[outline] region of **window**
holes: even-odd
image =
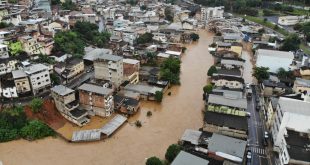
[[[38,85],[41,85],[41,82],[38,82]]]
[[[17,85],[20,85],[18,82]]]
[[[47,79],[46,82],[49,82],[49,79]]]
[[[22,84],[25,84],[25,82],[22,82]]]
[[[45,74],[45,78],[46,77],[49,75]]]
[[[41,77],[37,77],[37,80],[41,79],[39,78]]]

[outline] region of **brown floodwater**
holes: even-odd
[[[168,146],[173,143],[176,143],[186,129],[199,129],[203,124],[202,120],[203,118],[201,110],[203,109],[202,90],[207,81],[207,70],[213,63],[213,58],[208,52],[207,47],[212,41],[212,34],[205,31],[200,31],[200,42],[189,45],[186,53],[182,58],[181,77],[181,86],[175,86],[168,90],[172,92],[171,96],[165,95],[163,102],[159,104],[152,102],[142,102],[141,111],[131,119],[123,126],[110,138],[103,141],[86,143],[69,143],[61,138],[48,138],[32,142],[24,140],[20,140],[4,143],[0,143],[0,160],[6,165],[15,165],[19,164],[26,165],[72,165],[70,164],[79,165],[140,165],[145,164],[145,159],[152,156],[164,158],[164,154]],[[136,128],[133,124],[135,120],[141,120],[143,125],[141,128]],[[152,117],[146,117],[147,111],[153,111]]]

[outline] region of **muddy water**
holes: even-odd
[[[145,163],[145,159],[154,155],[163,158],[166,150],[169,145],[178,141],[185,129],[189,128],[194,129],[199,129],[202,125],[202,115],[201,111],[203,107],[202,94],[202,87],[206,84],[207,78],[206,74],[208,69],[213,63],[213,59],[207,50],[207,46],[212,42],[212,35],[206,32],[200,32],[200,42],[188,46],[187,54],[182,57],[182,63],[181,86],[170,88],[171,96],[166,95],[162,103],[158,104],[150,102],[143,102],[141,111],[109,139],[104,141],[78,144],[67,143],[60,138],[47,138],[43,140],[32,142],[21,140],[0,144],[0,159],[6,165],[14,165],[19,164],[28,165],[37,165],[41,164],[50,165],[62,165],[66,164],[83,165],[87,164],[90,165],[141,165]],[[141,120],[143,125],[141,128],[136,128],[133,123],[137,119]],[[152,111],[153,115],[149,119],[146,115],[146,111]]]

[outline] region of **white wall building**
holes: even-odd
[[[274,151],[278,152],[281,165],[292,163],[290,160],[290,156],[287,150],[289,147],[285,141],[285,137],[287,136],[287,130],[293,130],[297,132],[303,133],[310,134],[310,102],[306,101],[288,98],[284,97],[280,97],[278,102],[274,119],[271,130],[274,144]],[[310,154],[310,149],[308,153]]]
[[[8,46],[6,45],[0,44],[0,57],[1,59],[6,58],[10,57],[9,56],[8,51]]]
[[[224,12],[224,6],[221,6],[217,7],[208,7],[206,8],[202,7],[201,10],[201,20],[203,21],[207,21],[211,19],[223,18]]]
[[[42,64],[36,64],[32,65],[23,69],[24,72],[28,75],[29,79],[32,89],[33,94],[35,95],[40,92],[45,90],[46,88],[51,86],[51,82],[50,78],[49,69],[48,67]]]
[[[256,67],[267,67],[269,68],[269,72],[276,73],[277,73],[278,69],[283,68],[287,71],[289,70],[294,58],[294,56],[293,52],[289,52],[273,50],[262,49],[258,49],[255,54],[256,58]]]

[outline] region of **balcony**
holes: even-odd
[[[65,104],[65,108],[70,111],[78,107],[79,106],[79,102],[80,101],[77,100],[73,101],[67,104]]]

